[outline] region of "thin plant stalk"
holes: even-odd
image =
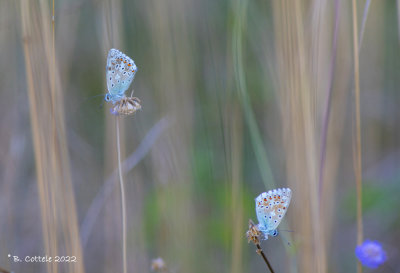
[[[97,219],[98,218],[107,198],[112,194],[110,193],[114,190],[114,186],[117,179],[118,170],[114,170],[113,173],[108,176],[103,185],[101,190],[97,193],[90,206],[83,221],[80,229],[81,231],[81,241],[84,248],[85,248],[88,242],[89,238]],[[122,163],[122,167],[125,174],[131,170],[145,157],[152,147],[155,142],[168,127],[169,126],[169,122],[168,118],[164,117],[154,125],[146,135],[135,151],[125,159]]]
[[[274,273],[274,270],[273,270],[271,265],[268,260],[260,245],[261,244],[256,244],[256,246],[258,250],[257,252],[262,256],[269,269],[271,273]]]
[[[357,9],[356,0],[352,0],[353,24],[353,44],[354,66],[354,72],[355,94],[355,117],[356,125],[355,154],[355,177],[356,181],[357,201],[357,243],[358,245],[362,244],[363,236],[362,213],[362,172],[361,149],[361,136],[360,113],[360,95],[359,72],[359,57],[358,36],[357,13]],[[362,266],[359,260],[357,263],[357,272],[362,272]]]
[[[123,273],[127,273],[127,263],[126,242],[126,209],[125,194],[123,178],[122,169],[121,158],[120,139],[119,118],[118,116],[116,119],[117,145],[118,161],[118,169],[120,185],[121,195],[122,220],[122,236],[123,234],[122,242],[123,264]]]
[[[257,224],[256,226],[250,218],[249,223],[249,228],[247,232],[246,231],[246,236],[248,240],[248,242],[252,242],[256,245],[257,249],[257,254],[261,255],[268,267],[271,273],[274,273],[274,270],[273,270],[271,265],[268,260],[260,245],[260,241],[264,235],[263,235],[258,226]]]

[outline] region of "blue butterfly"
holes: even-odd
[[[268,235],[273,236],[277,236],[278,232],[277,228],[284,216],[290,203],[292,194],[291,190],[288,188],[281,188],[268,191],[261,194],[255,199],[256,205],[256,210],[257,218],[259,222],[258,226],[259,230],[263,233],[266,239],[268,239]]]
[[[120,51],[116,49],[110,49],[107,59],[106,73],[108,92],[105,96],[105,101],[110,101],[114,104],[126,96],[124,94],[129,87],[134,78],[135,74],[137,70],[137,67],[132,59]]]

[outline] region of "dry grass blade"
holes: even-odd
[[[126,235],[127,237],[126,230],[126,210],[125,191],[123,177],[121,159],[120,137],[119,117],[118,119],[118,116],[116,121],[117,143],[118,165],[118,170],[120,186],[121,199],[122,219],[122,242],[123,264],[123,272],[126,273],[127,271],[127,256]]]
[[[233,107],[230,119],[230,134],[232,137],[230,143],[231,147],[230,148],[231,168],[229,168],[230,174],[232,178],[231,201],[230,205],[231,209],[230,219],[226,220],[232,222],[233,231],[232,234],[232,254],[231,273],[238,273],[243,272],[243,263],[242,254],[243,250],[242,243],[243,225],[242,225],[244,217],[243,204],[243,196],[242,167],[241,163],[242,153],[242,122],[240,112],[237,107]]]
[[[352,0],[353,22],[353,52],[354,64],[355,104],[355,129],[356,133],[355,142],[353,147],[355,147],[355,173],[357,196],[357,244],[361,246],[363,239],[362,211],[362,176],[361,141],[361,129],[360,106],[360,93],[359,70],[359,57],[358,34],[358,26],[357,5],[356,0]],[[362,273],[362,267],[360,262],[358,260],[357,265],[357,271]]]
[[[50,28],[49,10],[46,1],[41,1],[39,7],[30,1],[20,0],[21,11],[24,55],[28,87],[28,95],[30,107],[31,126],[34,146],[37,181],[39,192],[42,217],[43,234],[45,245],[46,254],[53,257],[62,254],[77,257],[77,263],[46,263],[48,272],[84,272],[82,255],[81,251],[75,206],[75,201],[70,174],[69,160],[65,132],[64,116],[62,92],[59,82],[52,35]]]

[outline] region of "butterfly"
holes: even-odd
[[[132,59],[120,51],[116,49],[110,49],[107,59],[106,72],[107,84],[108,92],[105,96],[105,101],[110,101],[114,104],[119,101],[126,96],[124,94],[129,87],[134,78],[136,71],[137,71],[137,67]]]
[[[116,102],[115,106],[111,109],[111,113],[115,115],[130,115],[141,109],[140,101],[138,98],[134,97],[123,97],[122,99]]]
[[[277,236],[278,232],[277,228],[284,216],[287,210],[290,203],[292,193],[289,188],[279,188],[265,192],[259,195],[255,200],[256,206],[256,210],[257,218],[259,222],[258,226],[259,230],[263,233],[266,239],[268,239],[268,235],[273,236]]]

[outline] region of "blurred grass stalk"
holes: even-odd
[[[199,198],[192,171],[193,150],[194,140],[196,136],[194,115],[195,111],[196,69],[196,58],[198,54],[192,36],[195,30],[192,28],[196,10],[196,1],[189,0],[176,0],[168,1],[150,0],[145,2],[145,17],[149,22],[149,35],[151,56],[147,61],[152,64],[151,68],[154,72],[152,80],[154,91],[152,95],[157,99],[158,109],[151,109],[154,114],[167,114],[171,119],[171,126],[156,147],[152,148],[152,156],[156,178],[157,195],[153,197],[157,204],[157,209],[161,215],[155,238],[157,255],[162,256],[173,269],[172,263],[179,266],[179,272],[207,272],[210,265],[209,260],[204,258],[208,251],[204,251],[205,237],[198,236],[202,222],[201,216],[196,213],[194,202]]]
[[[234,14],[234,21],[232,37],[232,49],[234,73],[239,99],[243,108],[243,113],[250,133],[252,147],[255,154],[262,180],[266,189],[275,188],[275,183],[261,134],[257,124],[257,120],[252,109],[247,87],[244,67],[243,52],[244,52],[243,37],[246,29],[247,11],[248,0],[233,0]]]
[[[251,103],[248,93],[244,65],[244,55],[246,42],[244,38],[246,30],[248,0],[232,0],[231,4],[233,7],[233,24],[231,30],[231,47],[229,48],[232,58],[233,68],[234,86],[231,87],[234,91],[230,97],[232,107],[228,109],[227,122],[229,130],[227,141],[230,145],[228,149],[231,153],[226,156],[230,162],[227,162],[231,184],[231,196],[232,204],[230,204],[232,212],[231,216],[232,222],[232,249],[231,272],[243,272],[243,236],[244,232],[243,225],[244,221],[243,208],[243,174],[242,170],[243,162],[243,135],[242,114],[244,116],[251,140],[253,151],[255,155],[262,181],[266,189],[270,189],[275,187],[275,183],[263,141]],[[239,105],[238,101],[243,111],[238,110]]]
[[[330,147],[337,145],[340,139],[330,139],[328,133],[325,137],[321,130],[325,125],[328,131],[329,115],[330,97],[335,66],[332,55],[335,51],[330,42],[333,28],[330,20],[326,20],[330,13],[331,6],[324,1],[312,1],[308,4],[301,1],[273,1],[273,8],[276,58],[277,62],[277,96],[281,105],[283,145],[286,149],[285,153],[288,185],[293,189],[294,195],[291,215],[294,223],[296,223],[295,232],[298,265],[297,272],[326,272],[328,267],[327,260],[327,243],[330,237],[330,219],[333,211],[330,206],[334,197],[335,179],[326,174],[335,174],[338,149],[334,150]],[[326,151],[327,165],[323,166]],[[319,192],[320,184],[325,186]],[[305,17],[305,12],[311,15]],[[317,183],[320,176],[321,183]]]
[[[297,268],[301,272],[326,272],[325,244],[322,235],[322,229],[323,219],[320,219],[320,208],[318,203],[317,176],[318,159],[316,151],[317,139],[315,123],[315,114],[316,88],[313,88],[310,72],[310,65],[306,49],[306,37],[304,33],[304,20],[299,1],[290,1],[285,0],[273,2],[273,11],[275,19],[276,47],[279,66],[279,86],[277,91],[282,103],[282,114],[283,128],[287,128],[288,132],[282,132],[285,137],[287,177],[289,185],[293,188],[294,199],[301,200],[298,206],[291,206],[296,225],[296,234],[301,234],[302,239],[299,246],[298,259],[300,263]],[[313,51],[315,55],[319,51]]]
[[[329,109],[320,102],[327,101],[327,107],[331,102],[330,97],[335,66],[335,55],[330,56],[334,50],[329,43],[330,25],[323,20],[328,14],[328,7],[324,1],[314,1],[310,4],[312,17],[304,17],[303,11],[310,8],[303,6],[301,1],[291,1],[286,0],[272,2],[274,20],[275,34],[276,66],[278,78],[276,87],[278,100],[281,104],[282,124],[278,125],[284,137],[283,145],[286,149],[286,157],[287,178],[289,186],[294,189],[294,201],[299,200],[298,206],[293,206],[294,223],[296,223],[296,231],[295,236],[299,239],[297,256],[300,263],[295,270],[302,272],[327,272],[326,250],[329,239],[329,220],[332,216],[332,208],[327,204],[332,204],[335,179],[324,175],[319,150],[326,149],[322,154],[329,153],[327,168],[327,174],[335,173],[338,149],[331,149],[338,143],[338,139],[332,140],[325,135],[322,147],[318,140],[320,139],[319,122],[325,122],[326,132],[328,129]],[[252,136],[251,140],[256,154],[264,150],[254,135],[258,135],[257,127],[254,122],[254,118],[247,93],[243,63],[243,52],[242,39],[245,28],[247,2],[238,0],[233,2],[236,19],[232,40],[234,61],[235,75],[245,116]],[[261,156],[256,156],[262,172],[269,169],[268,160],[260,161]],[[274,183],[271,175],[267,178],[262,174],[265,185],[270,188]],[[324,179],[325,188],[319,193],[318,172],[320,168],[321,185]],[[321,119],[322,113],[326,113],[326,119]],[[323,195],[324,205],[319,205]],[[339,127],[343,124],[336,123]]]
[[[65,131],[64,112],[62,93],[55,56],[54,39],[54,27],[52,33],[50,13],[47,1],[40,1],[38,6],[36,2],[21,0],[20,5],[23,38],[23,44],[30,110],[31,126],[35,158],[37,181],[39,193],[45,254],[50,256],[65,255],[77,257],[77,263],[46,263],[48,272],[84,272],[83,259],[80,243],[74,195],[71,182],[69,160]]]
[[[117,144],[118,164],[118,168],[120,187],[121,198],[122,218],[122,243],[123,265],[123,273],[127,273],[127,262],[126,231],[126,208],[125,193],[123,177],[121,159],[120,137],[120,127],[119,125],[120,121],[120,117],[116,116],[116,124]]]
[[[354,167],[356,183],[357,199],[357,245],[361,245],[363,240],[362,210],[362,170],[361,147],[361,132],[360,109],[360,93],[359,70],[359,63],[358,26],[357,5],[356,0],[352,0],[353,41],[354,74],[355,109],[355,125],[356,135],[353,144],[355,155],[355,162]],[[362,272],[362,266],[360,261],[358,259],[357,264],[357,272]],[[366,14],[364,17],[364,22],[366,19]]]
[[[115,191],[107,205],[104,213],[105,225],[104,238],[110,238],[107,243],[107,247],[104,250],[104,265],[105,271],[109,272],[120,271],[127,272],[127,268],[134,267],[134,259],[127,260],[128,252],[127,239],[127,219],[125,193],[124,182],[122,178],[123,174],[121,171],[121,158],[125,158],[126,144],[125,128],[124,121],[110,114],[108,107],[104,107],[105,119],[105,166],[110,169],[105,168],[105,174],[113,171],[116,165],[118,168],[120,187],[120,192]],[[122,10],[122,2],[118,0],[101,1],[101,11],[99,20],[101,23],[102,45],[104,56],[107,56],[108,51],[112,48],[116,48],[123,51],[124,40],[122,33],[124,32]],[[118,265],[122,264],[122,268],[118,270]],[[114,212],[122,210],[121,214]],[[115,224],[109,225],[110,222]],[[119,233],[122,229],[122,234]]]
[[[241,113],[237,104],[233,102],[233,106],[230,112],[229,121],[230,121],[229,128],[230,133],[227,135],[232,137],[229,139],[230,145],[230,154],[228,157],[231,161],[228,166],[231,177],[231,196],[232,204],[229,204],[231,208],[232,234],[232,249],[231,272],[234,273],[239,273],[243,272],[243,237],[244,231],[243,227],[244,217],[243,186],[243,173],[242,169],[243,147],[243,123]]]

